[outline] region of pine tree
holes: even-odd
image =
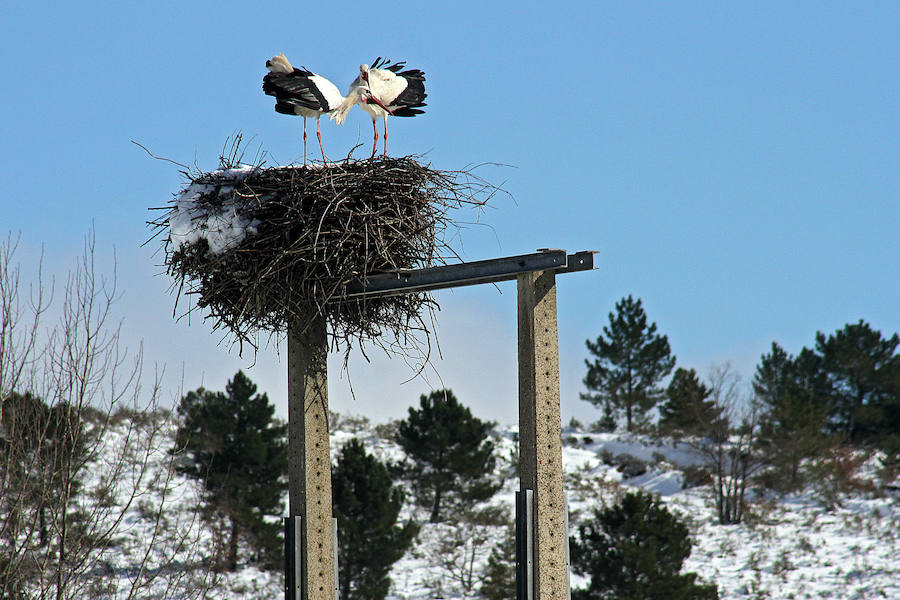
[[[68,545],[76,545],[83,528],[83,515],[72,507],[73,500],[82,489],[82,473],[87,454],[88,435],[85,429],[83,415],[68,403],[60,402],[52,406],[30,393],[20,394],[12,391],[3,402],[0,427],[6,434],[0,441],[0,463],[5,467],[6,489],[15,489],[22,502],[10,507],[4,518],[13,520],[26,518],[21,509],[36,513],[38,540],[41,547],[48,547],[52,537],[63,538]],[[0,530],[6,533],[18,530],[18,524],[0,520]],[[65,529],[65,536],[57,535]]]
[[[627,430],[632,431],[635,423],[645,420],[647,411],[654,407],[663,394],[657,384],[674,369],[675,361],[666,336],[656,334],[656,323],[649,324],[640,299],[635,301],[630,295],[616,304],[617,315],[609,314],[609,323],[595,342],[585,341],[589,352],[597,358],[593,362],[585,360],[588,371],[583,381],[589,392],[581,394],[581,398],[598,406],[609,406],[625,414]]]
[[[254,560],[269,568],[278,568],[279,525],[264,521],[265,516],[279,515],[283,512],[282,497],[287,488],[286,480],[287,464],[286,426],[273,420],[274,408],[269,402],[266,394],[256,394],[257,386],[239,370],[232,380],[228,381],[225,393],[208,391],[203,388],[188,393],[181,400],[177,410],[181,423],[176,434],[176,444],[172,452],[184,453],[184,460],[179,468],[181,472],[202,482],[208,518],[224,517],[228,523],[226,555],[219,567],[232,571],[237,569],[239,539],[244,538],[258,551],[254,553]]]
[[[717,421],[721,418],[722,408],[716,406],[715,402],[709,399],[712,391],[700,381],[695,370],[677,368],[666,391],[666,401],[660,405],[660,429],[663,433],[706,436],[715,428]]]
[[[11,391],[0,402],[0,549],[0,598],[26,598],[24,590],[35,584],[42,590],[53,588],[60,594],[66,577],[71,574],[70,565],[85,559],[84,549],[91,545],[89,515],[81,507],[79,497],[83,490],[85,469],[93,436],[89,433],[82,410],[65,401],[49,405],[42,399],[27,392],[23,394]]]
[[[825,401],[828,385],[821,367],[821,359],[805,347],[795,359],[773,341],[771,353],[762,356],[754,376],[753,385],[756,398],[762,409],[758,444],[771,468],[765,476],[768,487],[785,492],[795,490],[802,486],[803,480],[800,468],[805,459],[818,455],[831,444],[825,433],[826,417]]]
[[[403,502],[403,491],[394,487],[386,466],[366,452],[361,442],[356,437],[343,446],[332,474],[334,514],[338,521],[339,541],[339,575],[340,597],[346,600],[383,600],[389,590],[391,581],[388,575],[392,565],[404,555],[419,529],[411,520],[401,525],[396,524]]]
[[[692,551],[687,528],[654,497],[643,492],[627,494],[618,505],[594,512],[594,521],[579,528],[579,540],[573,537],[570,544],[572,568],[575,573],[592,578],[587,589],[573,591],[573,598],[580,600],[598,600],[612,598],[623,600],[636,600],[650,598],[657,600],[710,600],[719,598],[715,585],[698,584],[696,573],[680,573],[684,561]]]
[[[26,513],[32,508],[38,511],[38,534],[40,546],[46,546],[48,539],[47,507],[43,499],[56,496],[46,493],[47,483],[54,469],[52,464],[48,464],[47,448],[52,445],[43,443],[47,433],[50,410],[42,400],[29,393],[21,394],[12,391],[2,402],[0,431],[0,462],[3,485],[0,489],[17,491],[15,495],[0,496],[0,533],[9,539],[4,540],[12,547],[24,523],[29,517]]]
[[[827,337],[821,332],[816,333],[816,350],[821,359],[831,387],[829,417],[834,426],[852,442],[876,441],[894,433],[900,406],[900,355],[896,352],[900,343],[900,336],[895,333],[891,338],[885,339],[865,321],[861,320],[856,324],[849,324]]]
[[[494,446],[487,436],[495,424],[474,418],[469,408],[462,406],[450,389],[444,389],[420,396],[420,409],[410,408],[408,418],[399,423],[396,441],[406,453],[410,461],[401,466],[401,471],[410,481],[419,504],[430,509],[430,522],[434,523],[442,521],[441,511],[443,507],[488,500],[502,485],[491,476],[495,465]]]

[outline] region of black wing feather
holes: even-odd
[[[405,107],[400,107],[402,108],[392,109],[391,115],[401,117],[410,117],[414,116],[418,114],[422,114],[426,111],[420,109]],[[417,105],[420,106],[427,106],[425,103]]]
[[[288,105],[300,106],[308,109],[324,111],[328,110],[328,104],[322,93],[309,78],[315,74],[307,70],[295,68],[292,73],[284,73],[270,72],[263,79],[263,92],[276,98],[276,112],[288,114],[297,114],[288,109]]]
[[[423,113],[425,111],[415,109],[428,105],[424,101],[427,96],[424,84],[425,78],[424,74],[421,70],[415,69],[398,73],[398,76],[405,78],[407,82],[407,86],[404,90],[391,104],[400,107],[391,111],[394,116],[412,116]]]
[[[388,70],[396,73],[406,66],[406,61],[400,61],[390,65],[391,61],[387,58],[377,57],[370,66],[370,68]]]

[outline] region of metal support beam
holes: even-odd
[[[300,528],[299,545],[293,552],[300,563],[301,584],[301,600],[334,600],[334,543],[332,513],[331,465],[329,447],[327,388],[327,341],[324,317],[317,317],[304,328],[294,322],[288,334],[288,371],[289,515],[302,517],[297,524]]]
[[[534,591],[536,600],[567,600],[565,508],[563,485],[557,319],[555,271],[547,271],[518,275],[518,317],[520,489],[534,489]]]
[[[342,298],[387,296],[511,280],[515,279],[522,273],[551,270],[560,274],[593,269],[593,251],[585,251],[567,255],[565,250],[546,250],[537,253],[420,269],[395,271],[368,276],[364,281],[348,286],[346,295]]]

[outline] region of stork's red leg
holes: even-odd
[[[384,138],[383,142],[384,146],[384,156],[386,156],[386,148],[388,137],[387,120],[387,115],[385,115],[384,118]]]
[[[323,159],[323,165],[326,161],[327,162],[325,157],[321,134],[320,129],[320,120],[318,116],[317,118],[317,135]]]
[[[307,157],[307,142],[306,121],[306,117],[303,117],[303,130],[304,152],[304,165],[306,165]]]
[[[377,129],[376,119],[373,117],[372,122],[373,120],[374,139],[373,144],[373,148],[371,158],[374,158],[377,148],[377,142],[379,137],[379,133]]]

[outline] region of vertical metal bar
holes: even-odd
[[[515,549],[516,571],[516,600],[527,600],[527,573],[526,569],[527,561],[527,516],[526,491],[522,490],[515,493]]]
[[[533,517],[533,490],[527,489],[516,492],[515,500],[516,506],[516,600],[534,600],[534,588]]]
[[[534,491],[528,488],[525,492],[526,502],[525,501],[526,512],[526,571],[527,593],[526,600],[534,600],[535,596],[535,547],[534,542],[535,538],[534,531]]]
[[[289,516],[283,518],[284,536],[284,588],[285,600],[295,600],[293,595],[294,585],[294,580],[293,576],[295,563],[293,537],[294,539],[293,518]]]
[[[283,519],[284,529],[284,547],[285,553],[284,584],[285,600],[301,600],[302,558],[298,554],[301,550],[300,538],[301,534],[300,516],[288,516]]]
[[[302,541],[303,535],[303,518],[299,516],[295,516],[291,518],[294,522],[293,531],[294,556],[293,575],[293,600],[301,600],[304,598],[305,584],[305,565],[307,557]]]
[[[338,524],[337,518],[333,518],[333,537],[334,559],[334,600],[340,600],[339,571],[339,547]]]
[[[565,533],[565,544],[566,592],[566,599],[571,600],[571,585],[570,578],[571,570],[570,553],[569,510],[567,496],[564,496],[565,500],[564,504],[565,508],[565,525],[564,529]]]

